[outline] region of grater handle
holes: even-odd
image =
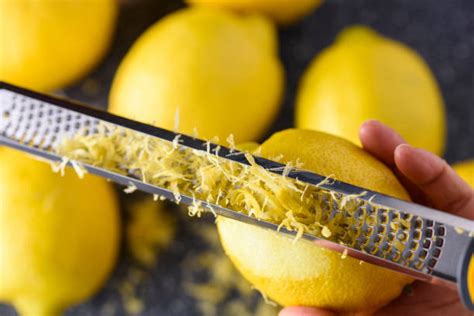
[[[459,264],[458,275],[458,284],[460,296],[464,304],[469,310],[474,311],[474,238],[471,238],[471,241],[464,254]]]

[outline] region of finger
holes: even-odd
[[[390,167],[402,184],[408,191],[413,201],[423,204],[427,204],[427,200],[422,192],[397,170],[394,160],[394,154],[396,147],[407,142],[396,132],[396,131],[380,122],[376,120],[368,120],[361,125],[360,132],[360,139],[364,149]]]
[[[336,316],[336,314],[330,311],[323,309],[312,307],[287,307],[280,311],[279,316]]]
[[[404,139],[399,134],[389,127],[378,121],[374,120],[368,120],[362,124],[359,134],[361,142],[365,150],[389,166],[394,166],[394,152],[396,147],[401,144],[406,143]]]
[[[467,218],[474,219],[474,190],[456,174],[456,173],[444,160],[433,154],[425,150],[416,148],[406,144],[402,144],[397,147],[395,151],[395,162],[397,167],[401,173],[422,190],[431,201],[433,206],[442,210],[456,214]]]

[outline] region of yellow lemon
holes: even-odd
[[[453,167],[458,174],[473,188],[474,188],[474,160],[469,160],[471,161],[466,161],[455,164]]]
[[[73,171],[67,170],[65,177],[52,173],[50,165],[35,160],[10,149],[0,148],[0,301],[12,303],[23,316],[51,316],[60,315],[65,308],[83,301],[93,295],[105,281],[115,264],[119,243],[119,216],[117,203],[112,187],[104,180],[88,175],[82,181]]]
[[[441,155],[445,144],[445,116],[442,97],[434,77],[424,60],[413,50],[401,43],[384,37],[367,27],[355,26],[344,30],[333,44],[317,56],[306,71],[299,88],[296,105],[296,127],[324,131],[350,140],[355,143],[359,143],[358,130],[363,121],[370,119],[377,119],[396,129],[408,142]]]
[[[256,12],[264,14],[282,24],[288,24],[293,22],[306,15],[320,5],[324,1],[320,0],[187,0],[188,3],[209,6],[226,8],[244,12]]]
[[[218,229],[224,250],[245,278],[271,299],[284,306],[296,305],[315,306],[340,311],[372,311],[386,304],[400,294],[404,286],[411,281],[408,277],[382,268],[347,257],[342,259],[340,254],[317,246],[306,240],[300,240],[295,243],[292,238],[267,230],[224,218],[218,218]],[[383,164],[355,145],[341,138],[315,131],[291,129],[274,134],[270,139],[263,143],[260,154],[265,157],[273,157],[284,154],[283,161],[295,161],[299,158],[304,164],[303,168],[326,176],[333,175],[339,180],[404,199],[409,199],[408,195],[391,171]]]
[[[114,80],[110,98],[111,111],[115,113],[170,129],[177,127],[180,132],[191,134],[197,129],[200,137],[211,138],[217,135],[222,142],[233,132],[236,141],[242,142],[256,139],[269,127],[278,110],[283,88],[283,70],[277,56],[275,27],[264,18],[259,16],[239,16],[224,10],[204,8],[189,8],[171,14],[154,25],[139,38],[121,64]]]
[[[0,0],[0,80],[42,91],[60,88],[81,77],[94,66],[104,53],[109,44],[114,27],[117,13],[117,0],[63,0],[59,1],[47,0]]]

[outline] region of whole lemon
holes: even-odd
[[[366,119],[378,119],[400,132],[407,141],[416,146],[424,148],[441,155],[445,144],[445,116],[442,98],[436,82],[428,66],[416,52],[399,42],[383,37],[367,27],[355,26],[342,31],[335,43],[326,49],[315,58],[304,75],[299,88],[296,105],[296,127],[319,130],[343,137],[355,143],[359,143],[358,132],[360,126]]]
[[[256,12],[264,14],[282,24],[288,24],[294,22],[309,13],[320,5],[324,1],[320,0],[241,0],[187,0],[188,3],[209,6],[226,8],[244,12]]]
[[[115,23],[117,12],[117,0],[63,0],[59,1],[49,0],[0,0],[0,80],[42,91],[57,89],[71,83],[82,76],[94,66],[105,52],[110,42]]]
[[[291,238],[275,232],[221,217],[217,223],[221,241],[225,251],[245,278],[271,299],[284,306],[315,306],[338,311],[354,312],[359,311],[372,311],[386,304],[400,294],[404,286],[412,281],[401,274],[366,263],[362,263],[349,257],[342,259],[341,254],[320,247],[306,240],[295,241]],[[407,193],[389,169],[383,164],[355,145],[338,137],[315,131],[291,129],[276,133],[261,146],[261,154],[265,157],[273,157],[284,154],[283,161],[295,161],[299,158],[304,164],[303,168],[326,176],[333,175],[339,180],[404,199],[409,199]]]
[[[224,10],[204,8],[188,8],[171,14],[154,25],[141,36],[131,49],[120,66],[113,83],[110,99],[111,112],[169,129],[177,127],[180,132],[191,134],[197,129],[199,136],[206,138],[217,136],[224,141],[232,132],[236,140],[242,142],[256,139],[269,127],[278,110],[283,88],[283,70],[277,56],[275,27],[264,18],[259,16],[239,16]]]
[[[469,160],[471,161],[466,161],[455,164],[453,167],[458,174],[474,189],[474,160]]]
[[[13,304],[23,316],[52,316],[61,314],[64,309],[85,300],[94,294],[104,282],[113,268],[116,260],[119,243],[119,216],[117,203],[112,187],[104,180],[88,175],[82,181],[73,171],[67,170],[64,177],[53,173],[49,165],[32,159],[18,152],[0,147],[0,300]]]

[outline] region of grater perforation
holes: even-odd
[[[12,93],[9,94],[5,93],[2,97],[2,102],[11,104],[9,108],[2,109],[2,117],[5,121],[0,126],[0,132],[4,133],[7,137],[18,140],[20,144],[28,144],[40,149],[53,151],[60,140],[59,135],[63,137],[71,136],[80,131],[87,133],[97,132],[96,126],[101,122],[97,119],[93,119],[85,115],[71,113],[65,109],[57,107],[52,107],[42,102],[23,96],[19,96]]]

